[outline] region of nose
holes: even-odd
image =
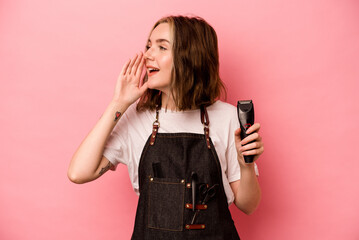
[[[146,52],[145,50],[144,56],[146,60],[153,60],[154,58],[152,50],[152,48],[149,48]]]

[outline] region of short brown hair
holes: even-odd
[[[172,31],[173,41],[172,52],[173,50],[173,63],[171,88],[175,103],[178,110],[198,109],[201,106],[211,105],[221,96],[222,91],[226,96],[226,91],[224,85],[219,76],[219,60],[217,36],[215,30],[203,19],[199,17],[173,16],[169,16],[163,18],[156,22],[150,33],[161,23],[168,23]],[[159,90],[153,89],[148,89],[141,98],[137,106],[138,111],[149,109],[151,110],[155,109],[156,105],[161,103],[161,98]],[[147,73],[142,81],[147,82]]]

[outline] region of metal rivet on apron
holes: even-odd
[[[185,183],[185,180],[183,179],[182,178],[181,183]]]
[[[153,178],[150,178],[150,181],[153,181]]]
[[[189,208],[190,207],[189,204],[186,204],[186,208]]]
[[[152,138],[155,138],[155,136],[152,136]]]
[[[187,188],[191,188],[191,184],[189,182],[187,185]]]

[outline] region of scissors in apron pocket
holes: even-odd
[[[207,184],[201,184],[199,187],[199,193],[202,195],[203,199],[201,203],[203,205],[207,203],[216,195],[218,184],[215,184],[209,188],[207,188]],[[193,224],[200,210],[198,209],[195,213],[192,219],[191,224]]]

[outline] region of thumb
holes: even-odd
[[[240,142],[242,140],[240,135],[241,129],[242,128],[239,128],[235,130],[235,140],[236,142]]]
[[[139,91],[140,90],[141,97],[143,95],[148,88],[148,82],[146,82],[140,87]]]

